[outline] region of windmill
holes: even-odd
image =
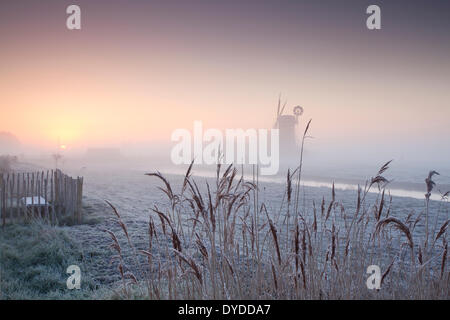
[[[304,108],[298,105],[293,108],[293,115],[283,114],[283,113],[287,104],[286,101],[282,106],[279,98],[277,109],[277,116],[274,125],[274,129],[279,129],[280,153],[280,163],[288,163],[292,161],[290,160],[296,159],[298,151],[296,129],[299,123],[299,117],[304,113]]]

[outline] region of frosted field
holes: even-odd
[[[156,214],[150,211],[155,205],[162,210],[167,207],[167,199],[165,195],[158,187],[163,185],[161,181],[155,178],[144,175],[152,170],[121,170],[117,169],[103,170],[84,169],[71,174],[79,174],[85,176],[84,195],[85,217],[94,216],[104,218],[99,224],[65,227],[66,231],[88,251],[86,265],[91,276],[101,284],[109,284],[120,279],[116,265],[109,261],[114,254],[110,248],[111,240],[104,230],[105,228],[114,232],[122,243],[126,244],[126,240],[121,229],[114,221],[115,216],[105,200],[110,201],[118,210],[127,226],[133,243],[137,249],[146,249],[148,244],[148,227],[149,215],[153,214],[155,221],[159,226],[159,221]],[[259,202],[264,202],[272,219],[279,222],[284,218],[278,216],[286,185],[284,178],[279,177],[277,182],[269,182],[259,181]],[[325,186],[315,187],[307,185],[301,188],[301,195],[300,208],[306,217],[312,217],[313,201],[318,209],[324,198],[327,206],[331,198],[331,189]],[[390,211],[390,216],[405,221],[409,214],[414,214],[414,218],[425,209],[425,199],[393,196]],[[444,201],[430,201],[430,227],[439,226],[449,218],[449,203]],[[336,187],[336,201],[341,203],[347,214],[354,212],[356,207],[357,197],[356,191],[352,189],[341,189]],[[200,188],[208,181],[214,191],[214,173],[201,171],[201,175],[197,175],[194,167],[193,176]],[[184,177],[180,174],[171,174],[163,171],[164,175],[171,184],[176,193],[180,190]],[[414,237],[422,237],[424,233],[424,219],[414,229]],[[129,249],[124,245],[125,256],[128,256],[129,268],[133,271],[133,263]],[[369,193],[366,200],[368,204],[374,203],[378,195],[374,193]],[[325,184],[317,182],[310,181],[305,184]],[[336,212],[336,222],[340,221]],[[435,260],[430,263],[441,263]],[[341,210],[341,206],[333,211]],[[420,196],[420,190],[415,192]],[[98,260],[98,256],[104,257]]]
[[[114,204],[123,216],[134,221],[147,221],[150,210],[154,205],[163,206],[167,204],[164,193],[157,188],[163,184],[153,177],[145,176],[152,170],[83,170],[82,174],[85,178],[84,195],[86,204],[101,203],[107,200]],[[423,210],[425,205],[424,196],[425,191],[416,190],[392,189],[388,187],[386,191],[391,190],[392,200],[391,215],[400,218],[404,218],[412,212],[419,213]],[[260,201],[265,203],[270,212],[279,210],[286,185],[286,177],[269,178],[259,177]],[[331,197],[331,182],[323,182],[315,181],[305,178],[302,183],[301,194],[301,201],[307,215],[312,209],[313,200],[318,206],[324,198],[327,202]],[[354,211],[357,198],[356,185],[336,182],[335,187],[337,200],[343,204],[345,208]],[[442,211],[448,211],[448,203],[440,201],[441,197],[438,191],[439,185],[433,191],[431,205],[431,217],[438,218],[438,222],[443,222],[446,218]],[[167,170],[160,170],[175,190],[180,189],[184,178],[182,170],[174,174]],[[193,177],[201,187],[206,180],[213,185],[215,172],[209,171],[196,172],[193,168]],[[378,189],[373,187],[367,198],[368,202],[372,202],[377,198]],[[252,176],[247,174],[243,177],[248,181],[252,181]],[[437,216],[439,209],[442,213]]]

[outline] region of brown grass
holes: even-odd
[[[391,196],[387,197],[386,188],[389,182],[384,176],[391,161],[383,165],[375,176],[368,180],[364,188],[359,188],[355,198],[355,210],[348,210],[337,198],[333,184],[330,201],[323,200],[319,207],[307,208],[301,205],[300,193],[302,166],[301,160],[295,171],[288,171],[287,182],[280,209],[271,211],[260,199],[257,169],[251,182],[245,180],[232,165],[223,170],[218,164],[215,182],[199,187],[191,174],[192,163],[187,172],[180,192],[176,192],[167,179],[160,173],[147,174],[163,183],[161,190],[167,198],[167,206],[163,208],[154,207],[149,218],[148,237],[148,249],[136,252],[147,257],[147,265],[135,260],[143,272],[138,276],[127,274],[124,270],[120,244],[114,234],[109,231],[123,281],[122,297],[130,299],[132,287],[144,288],[143,296],[152,299],[449,299],[449,273],[447,261],[447,220],[437,231],[428,230],[428,195],[425,209],[426,235],[417,232],[415,226],[423,223],[423,214],[412,214],[404,220],[395,217]],[[379,265],[382,271],[380,290],[368,290],[366,268],[373,264]],[[128,245],[132,246],[126,227],[116,209],[111,205],[128,240]],[[378,186],[378,196],[374,202],[369,203],[367,195],[374,186]],[[427,245],[428,235],[433,241],[432,246]],[[426,186],[433,186],[430,175]],[[303,143],[307,135],[308,128],[304,133]]]

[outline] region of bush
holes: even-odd
[[[16,156],[4,155],[2,156],[0,156],[0,174],[3,173],[8,173],[12,171],[12,165],[16,163],[17,163],[18,160]]]

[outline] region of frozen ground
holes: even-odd
[[[134,264],[131,250],[126,244],[126,240],[121,229],[114,221],[114,213],[104,200],[110,201],[118,210],[128,228],[133,243],[137,249],[146,249],[148,241],[147,233],[149,216],[154,205],[163,208],[166,204],[165,194],[156,187],[161,186],[161,182],[155,178],[143,174],[149,171],[141,170],[94,170],[84,169],[73,174],[81,174],[85,177],[84,198],[85,216],[89,218],[100,219],[99,223],[79,225],[64,228],[71,237],[85,248],[86,268],[92,278],[102,284],[108,284],[120,280],[116,262],[111,263],[111,258],[114,254],[110,247],[111,239],[103,230],[107,229],[113,231],[118,237],[123,246],[130,269],[138,275],[139,270],[132,270]],[[280,183],[270,182],[260,182],[260,201],[265,203],[270,212],[278,212],[284,192],[285,184],[281,179]],[[411,213],[419,214],[424,208],[424,200],[407,197],[393,197],[390,215],[405,220],[406,216]],[[323,197],[327,202],[331,197],[331,189],[325,186],[319,187],[304,186],[302,190],[302,207],[306,215],[312,214],[312,202],[319,206]],[[431,201],[430,222],[440,225],[448,218],[449,203],[440,201]],[[342,203],[348,212],[354,212],[357,196],[354,190],[336,189],[336,200]],[[179,190],[183,179],[183,175],[173,174],[164,174],[175,190]],[[200,186],[206,180],[212,179],[205,174],[196,177],[194,169],[194,177]],[[377,195],[373,193],[368,195],[368,202],[373,203]],[[423,233],[423,226],[418,226],[416,232],[420,237]]]

